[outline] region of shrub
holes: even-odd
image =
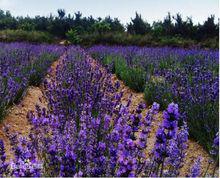
[[[47,68],[49,68],[51,64],[56,58],[56,56],[52,54],[46,53],[45,53],[41,55],[37,61],[33,64],[32,68],[32,72],[29,79],[29,85],[38,86],[41,82],[43,78],[44,75],[45,77],[47,70]],[[46,60],[47,62],[44,61]]]
[[[63,48],[56,45],[34,45],[23,43],[0,43],[0,49],[1,53],[0,58],[1,63],[0,64],[0,68],[3,70],[0,73],[0,122],[4,117],[7,110],[12,104],[19,102],[23,95],[26,88],[30,85],[37,85],[41,82],[53,60],[57,59],[63,52]]]
[[[212,144],[212,140],[215,134],[218,130],[215,126],[219,125],[219,121],[217,117],[219,109],[218,102],[212,102],[210,101],[203,104],[199,103],[195,103],[188,106],[187,109],[187,114],[188,118],[187,121],[189,124],[189,130],[192,138],[198,140],[201,145],[207,150],[211,150]],[[201,113],[201,109],[205,111],[205,113]]]
[[[126,73],[128,69],[125,59],[124,59],[120,57],[116,57],[116,59],[114,61],[115,65],[114,63],[115,72],[116,76],[120,79],[122,80],[122,76],[127,75],[124,73]]]
[[[174,98],[174,97],[170,88],[169,84],[164,81],[157,78],[150,78],[152,79],[148,82],[147,83],[144,90],[144,98],[146,102],[148,105],[152,105],[154,101],[160,104],[162,110],[166,108],[167,104],[173,102]]]
[[[2,30],[4,31],[0,31],[0,41],[7,42],[19,41],[23,41],[39,43],[45,42],[46,43],[52,43],[54,40],[53,36],[45,32],[33,31],[15,30]]]
[[[81,39],[79,35],[78,34],[77,30],[76,29],[73,29],[69,30],[66,34],[67,39],[73,44],[79,44],[81,41]]]
[[[134,67],[130,68],[126,68],[128,69],[126,71],[122,73],[122,80],[126,83],[124,84],[128,86],[132,89],[138,92],[142,92],[144,91],[144,87],[146,83],[146,73],[142,68],[138,67]]]
[[[142,92],[144,91],[144,87],[146,83],[146,73],[144,69],[140,67],[129,67],[126,62],[126,60],[122,57],[118,56],[106,55],[102,61],[102,62],[108,69],[110,71],[113,73],[115,73],[118,78],[123,81],[124,81],[125,85],[138,92]]]
[[[102,62],[107,68],[108,71],[112,73],[115,73],[115,66],[114,57],[110,55],[108,55],[105,57],[104,58]]]

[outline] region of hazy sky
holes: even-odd
[[[131,17],[134,17],[135,11],[142,14],[142,17],[146,20],[151,23],[155,20],[162,20],[166,16],[167,12],[171,12],[173,14],[180,12],[184,17],[188,16],[192,17],[195,23],[199,22],[203,22],[209,15],[213,14],[217,17],[219,17],[218,11],[219,9],[219,0],[0,0],[0,9],[6,10],[10,10],[13,15],[20,16],[20,15],[24,16],[29,15],[29,16],[42,15],[56,14],[56,10],[59,8],[65,9],[67,13],[71,13],[72,14],[77,11],[82,11],[83,16],[87,16],[92,15],[95,17],[104,17],[108,15],[112,17],[117,17],[124,23],[129,22]]]

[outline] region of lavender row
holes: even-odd
[[[155,101],[159,103],[164,110],[169,102],[175,102],[179,104],[179,107],[182,113],[184,113],[182,120],[187,119],[189,127],[190,136],[194,138],[208,150],[210,150],[214,136],[218,130],[218,119],[219,81],[218,75],[219,57],[219,52],[212,50],[191,49],[169,48],[168,47],[160,48],[134,47],[136,46],[127,47],[115,46],[116,47],[98,46],[94,46],[89,49],[90,54],[104,64],[109,70],[114,72],[131,88],[145,93],[145,97],[147,104],[151,104]],[[132,72],[126,72],[130,70]]]
[[[45,74],[46,74],[47,70],[53,61],[59,57],[63,52],[63,48],[58,46],[52,45],[32,45],[24,43],[0,43],[0,120],[2,120],[6,110],[10,105],[19,101],[28,85],[38,85],[41,81]]]
[[[187,123],[184,123],[182,127],[178,127],[178,123],[180,116],[178,105],[173,103],[169,104],[167,108],[163,113],[163,121],[157,132],[154,148],[150,151],[150,155],[146,154],[148,142],[148,135],[151,131],[152,120],[156,119],[160,104],[154,103],[145,116],[143,111],[146,107],[145,103],[140,103],[135,111],[130,111],[130,105],[132,97],[128,97],[128,101],[125,105],[121,104],[121,100],[123,93],[119,91],[120,83],[112,84],[110,79],[111,75],[102,70],[81,48],[73,47],[67,51],[67,55],[58,65],[55,79],[44,82],[45,92],[48,102],[48,108],[41,108],[36,105],[36,110],[37,114],[30,112],[28,118],[32,125],[31,132],[28,139],[19,139],[18,135],[8,135],[11,141],[15,155],[15,159],[8,163],[5,158],[3,143],[0,141],[0,155],[2,162],[0,169],[0,176],[4,175],[19,176],[66,176],[70,177],[74,176],[79,177],[83,176],[92,177],[103,176],[132,177],[136,176],[153,177],[178,176],[180,173],[180,169],[184,164],[184,160],[187,147],[188,133]],[[187,176],[204,176],[201,171],[200,166],[200,161],[198,158]],[[218,138],[217,136],[213,150],[213,154],[216,155],[218,151]]]

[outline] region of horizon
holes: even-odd
[[[131,21],[131,18],[135,18],[135,12],[141,15],[144,20],[151,24],[155,21],[163,20],[169,11],[173,15],[180,13],[185,20],[188,16],[192,18],[194,24],[203,23],[209,16],[214,15],[215,17],[215,22],[218,22],[219,16],[219,0],[193,0],[195,1],[187,0],[167,0],[166,2],[162,0],[155,0],[154,2],[146,0],[138,0],[138,3],[130,0],[121,0],[119,3],[115,0],[111,0],[104,2],[101,0],[95,0],[91,1],[87,0],[75,0],[75,2],[70,3],[70,0],[56,0],[56,5],[53,0],[46,0],[48,1],[38,0],[37,2],[32,0],[10,0],[10,2],[7,0],[0,0],[0,9],[5,10],[3,11],[9,10],[12,15],[16,17],[19,16],[27,17],[25,16],[34,17],[39,15],[42,16],[57,15],[57,9],[64,9],[66,13],[73,15],[75,12],[80,11],[83,17],[87,17],[91,15],[95,18],[99,17],[104,18],[110,16],[113,18],[117,18],[125,25]],[[84,5],[87,4],[87,6]]]

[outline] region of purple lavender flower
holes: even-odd
[[[196,161],[195,161],[193,166],[192,167],[190,171],[190,174],[187,176],[192,177],[200,177],[201,173],[201,157],[198,157]]]
[[[188,137],[188,128],[185,122],[184,124],[179,131],[176,138],[170,141],[168,148],[168,152],[169,156],[166,161],[165,163],[169,168],[169,169],[166,174],[166,176],[171,176],[171,177],[180,175],[179,174],[179,171],[181,167],[182,167],[184,163],[184,159],[186,154],[187,145]]]
[[[219,151],[219,134],[217,133],[213,141],[212,149],[210,153],[213,155],[218,155]]]
[[[6,157],[4,145],[3,141],[0,139],[0,175],[1,177],[6,176],[9,171],[8,168],[8,165],[10,164],[6,163]]]

